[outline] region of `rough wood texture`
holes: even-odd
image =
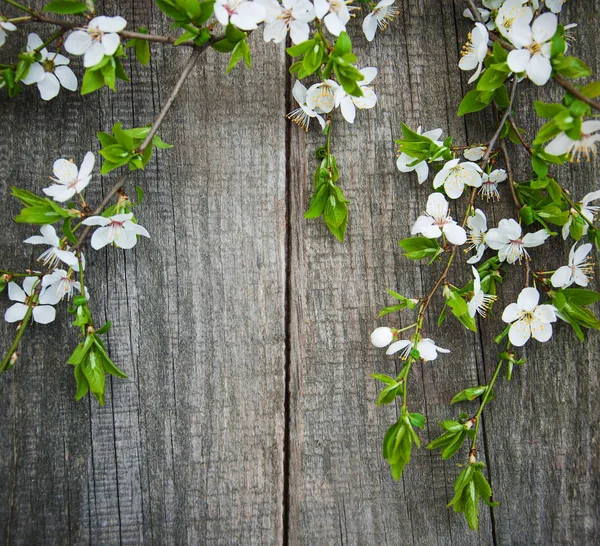
[[[337,243],[319,221],[304,221],[315,162],[313,150],[323,142],[315,128],[307,136],[282,117],[293,108],[283,48],[264,44],[260,31],[251,37],[255,68],[224,75],[226,60],[211,52],[194,71],[159,133],[176,148],[158,153],[145,172],[132,179],[147,191],[138,219],[153,235],[131,251],[88,252],[88,276],[96,320],[110,319],[109,351],[130,379],[109,381],[106,408],[88,400],[73,403],[74,381],[65,360],[77,339],[63,309],[52,327],[33,327],[16,368],[0,377],[0,485],[0,539],[9,544],[462,544],[593,544],[600,531],[600,457],[598,447],[598,334],[582,346],[563,324],[550,345],[528,345],[528,364],[516,371],[512,383],[500,382],[485,421],[481,451],[501,505],[492,511],[482,507],[479,535],[469,531],[462,518],[445,507],[466,452],[447,462],[424,449],[415,452],[402,480],[395,483],[381,457],[380,442],[398,409],[374,406],[380,389],[370,373],[393,373],[397,364],[367,342],[376,324],[404,325],[404,314],[377,321],[377,311],[389,302],[385,288],[416,296],[428,292],[441,267],[421,268],[403,258],[397,244],[423,209],[431,186],[396,171],[394,139],[400,137],[400,122],[426,129],[441,127],[459,143],[479,143],[495,129],[490,114],[457,118],[454,113],[468,85],[457,69],[460,48],[471,25],[462,17],[463,1],[403,0],[399,17],[370,45],[355,32],[359,56],[379,67],[377,108],[358,112],[356,124],[335,123],[332,147],[341,166],[341,183],[352,204],[346,244]],[[0,193],[7,197],[11,184],[39,192],[57,156],[81,158],[88,149],[98,149],[95,134],[119,120],[127,127],[150,123],[167,97],[190,52],[154,44],[151,66],[126,63],[133,85],[121,83],[118,95],[104,91],[85,97],[64,92],[49,104],[39,100],[34,86],[12,101],[2,98],[3,134],[0,144]],[[438,421],[458,414],[448,401],[458,390],[489,380],[497,358],[492,338],[502,323],[494,318],[480,338],[472,336],[449,317],[441,331],[433,330],[441,297],[435,299],[426,331],[453,353],[412,370],[409,389],[410,408],[428,417],[423,443],[439,434]],[[20,244],[33,231],[10,220],[19,210],[15,200],[0,199],[0,224],[9,236],[0,239],[0,265],[26,268],[41,250]],[[560,20],[579,22],[575,51],[600,75],[597,28],[600,2],[569,3]],[[125,16],[131,29],[144,25],[156,33],[169,33],[168,24],[150,0],[127,2],[97,2],[98,10]],[[577,199],[598,185],[598,162],[559,170]],[[557,97],[552,89],[539,91],[525,81],[518,90],[519,124],[533,135],[531,99]],[[87,194],[90,204],[98,203],[115,178],[96,176]],[[564,260],[568,248],[557,240],[545,252],[554,267]],[[490,225],[513,212],[507,197],[490,217]],[[521,280],[515,278],[497,310],[513,300]],[[2,322],[0,348],[7,347],[14,329]],[[514,164],[517,173],[528,173],[526,156]]]

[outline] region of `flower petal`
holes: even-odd
[[[37,83],[38,90],[40,91],[40,95],[43,100],[48,101],[52,99],[57,96],[60,90],[60,84],[58,78],[52,73],[46,73],[45,77]]]
[[[571,285],[573,281],[571,268],[568,266],[562,266],[552,275],[551,280],[552,285],[556,288],[562,288],[567,287]]]
[[[85,31],[80,30],[71,33],[67,38],[64,44],[64,47],[67,52],[76,55],[83,55],[91,47],[93,40],[91,36]]]
[[[355,119],[356,109],[354,103],[350,97],[346,96],[341,102],[340,107],[341,105],[341,111],[344,118],[348,123],[353,123]]]
[[[390,328],[386,327],[377,327],[371,334],[371,342],[374,346],[378,348],[382,348],[388,345],[392,342],[393,338],[393,334]]]
[[[108,33],[101,37],[100,42],[104,48],[104,54],[109,55],[113,55],[117,49],[120,44],[120,36],[115,33]]]
[[[54,321],[56,316],[56,311],[54,307],[47,305],[38,305],[33,310],[33,317],[34,321],[40,324],[48,324]]]
[[[21,302],[25,302],[26,298],[26,294],[21,287],[14,282],[9,282],[8,287],[8,296],[11,301]]]
[[[96,250],[98,250],[109,244],[113,242],[112,231],[111,227],[101,227],[94,232],[91,239],[91,246]]]
[[[378,27],[377,19],[374,17],[372,12],[367,15],[363,21],[362,28],[366,38],[369,42],[373,41],[375,37],[376,31]]]
[[[55,74],[59,81],[62,86],[63,87],[71,91],[76,91],[78,87],[78,82],[76,77],[73,71],[67,66],[57,66],[55,69]]]
[[[531,330],[529,324],[523,320],[519,320],[512,324],[509,330],[509,340],[514,346],[519,347],[523,346],[530,339],[531,335]]]
[[[522,290],[517,299],[517,304],[521,310],[529,311],[533,311],[536,307],[539,301],[539,293],[536,288],[531,287],[527,287]]]
[[[527,75],[534,84],[541,86],[549,81],[552,71],[552,67],[550,59],[541,54],[537,54],[532,56],[526,70]]]
[[[26,77],[21,80],[25,85],[31,85],[40,81],[44,78],[46,74],[41,64],[39,63],[33,63],[30,67]]]
[[[6,322],[12,323],[20,321],[24,318],[27,312],[28,306],[21,303],[16,303],[10,307],[6,310],[4,318]]]
[[[94,42],[84,54],[84,67],[87,68],[94,66],[101,62],[103,58],[105,53],[105,49],[103,45],[99,42]]]
[[[398,340],[390,345],[386,352],[387,355],[392,355],[410,346],[412,346],[412,342],[408,340]]]
[[[100,16],[91,20],[89,24],[90,27],[95,27],[102,31],[106,33],[114,33],[122,31],[127,25],[127,21],[123,17],[119,16],[110,17],[108,16]]]
[[[530,326],[531,332],[532,337],[538,341],[543,342],[547,342],[551,337],[553,332],[551,323],[544,323],[538,320],[533,320]]]

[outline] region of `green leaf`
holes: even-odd
[[[426,421],[425,416],[419,413],[410,413],[409,416],[411,425],[418,428],[423,429]]]
[[[135,50],[135,54],[138,61],[141,65],[146,66],[150,61],[151,56],[149,44],[150,43],[146,40],[141,39],[131,40],[134,41]]]
[[[462,401],[471,401],[478,397],[483,395],[487,391],[487,386],[483,386],[473,387],[465,389],[455,395],[451,401],[451,405]]]
[[[506,63],[499,63],[491,65],[487,68],[477,83],[476,89],[479,91],[493,91],[503,85],[510,71]]]
[[[316,41],[314,40],[308,40],[301,43],[292,47],[286,49],[287,54],[292,57],[297,57],[303,55],[310,50],[314,48]]]
[[[232,52],[235,48],[237,44],[230,41],[226,39],[222,39],[222,40],[215,42],[212,46],[215,50],[219,52],[224,53]]]
[[[420,236],[418,237],[412,237],[401,240],[399,244],[405,251],[405,256],[410,259],[415,260],[419,260],[426,257],[436,256],[440,250],[437,240]]]
[[[319,217],[323,212],[325,208],[326,203],[329,197],[329,186],[326,184],[321,184],[318,190],[316,190],[312,197],[309,208],[305,214],[304,213],[304,218],[310,219]]]
[[[84,75],[81,90],[81,95],[86,95],[91,93],[103,87],[105,82],[103,74],[100,71],[87,69]]]
[[[580,90],[583,95],[589,98],[595,98],[600,96],[600,81],[595,81],[589,83],[583,87]]]
[[[595,291],[578,288],[568,288],[560,290],[559,294],[563,294],[570,302],[580,306],[584,306],[589,305],[596,302],[600,300],[600,293]]]
[[[535,173],[541,178],[545,178],[548,173],[548,167],[547,163],[534,153],[531,158],[532,162],[532,166]]]
[[[589,67],[585,63],[584,61],[576,57],[570,56],[563,56],[552,60],[553,67],[559,74],[568,78],[576,79],[590,76],[592,73]]]
[[[225,33],[226,37],[229,41],[233,43],[237,43],[241,41],[246,39],[246,33],[240,30],[235,27],[230,23],[226,26],[226,31]]]
[[[534,105],[537,115],[543,118],[553,118],[557,115],[561,113],[568,111],[562,104],[556,103],[545,103],[541,101],[534,100]]]
[[[81,364],[77,364],[74,369],[74,373],[77,385],[77,389],[75,399],[77,401],[84,397],[88,393],[89,389],[89,384],[87,379],[83,371]]]
[[[228,66],[226,70],[226,73],[230,72],[239,62],[241,59],[245,58],[246,52],[245,47],[247,50],[247,42],[244,40],[237,42],[232,52]]]
[[[78,1],[70,0],[53,0],[44,6],[43,11],[52,13],[61,14],[77,14],[86,12],[87,8],[86,4]]]
[[[460,103],[459,108],[457,114],[460,117],[468,113],[476,112],[484,109],[490,102],[492,97],[486,102],[482,96],[482,94],[477,89],[473,89],[466,94]]]
[[[95,344],[88,353],[87,357],[81,364],[83,372],[89,384],[90,389],[101,405],[104,405],[105,379],[105,373],[102,364],[102,358],[101,353],[97,350],[97,346]]]
[[[533,142],[534,146],[546,142],[560,133],[561,129],[558,125],[555,120],[551,120],[545,124],[541,127]]]
[[[343,30],[338,37],[331,55],[339,57],[351,52],[352,44],[348,34]]]
[[[324,218],[326,223],[334,227],[339,227],[347,217],[348,211],[346,204],[337,200],[333,194],[330,194],[328,199],[325,204],[324,213]]]
[[[93,335],[94,339],[94,349],[98,351],[102,357],[102,365],[105,372],[114,376],[121,378],[127,378],[126,374],[114,365],[114,364],[108,355],[100,339]]]
[[[189,17],[178,8],[176,3],[172,1],[166,0],[155,0],[158,7],[168,16],[178,22],[189,22]]]
[[[160,149],[168,149],[173,148],[173,145],[171,144],[166,143],[162,140],[158,134],[155,134],[153,138],[153,145]]]

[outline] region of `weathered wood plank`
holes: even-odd
[[[292,243],[291,378],[290,543],[396,544],[567,543],[597,535],[598,455],[593,439],[598,416],[578,417],[578,404],[555,406],[554,395],[541,402],[543,380],[529,391],[528,398],[544,406],[546,430],[561,411],[560,425],[551,432],[562,442],[540,474],[520,472],[512,462],[527,455],[527,440],[539,432],[539,418],[532,427],[517,409],[522,395],[517,382],[498,391],[485,432],[486,442],[480,441],[482,459],[487,461],[484,443],[489,443],[491,479],[506,499],[491,520],[490,510],[482,508],[479,536],[469,531],[463,520],[444,507],[453,495],[452,484],[467,456],[463,451],[455,461],[442,462],[438,453],[416,452],[400,483],[394,483],[380,454],[380,442],[387,427],[396,419],[395,408],[374,408],[379,388],[369,376],[373,372],[394,373],[394,361],[385,361],[379,351],[368,347],[368,336],[375,324],[376,311],[388,303],[384,290],[387,286],[409,296],[425,294],[441,271],[439,266],[421,271],[401,257],[396,242],[406,236],[432,188],[416,188],[416,177],[397,173],[392,139],[400,137],[399,122],[428,129],[441,126],[461,143],[479,143],[495,130],[490,116],[473,115],[462,121],[453,115],[467,87],[459,85],[458,54],[470,24],[462,19],[463,3],[402,1],[402,14],[371,47],[355,39],[355,43],[381,70],[374,84],[380,100],[377,109],[360,112],[354,127],[335,125],[333,148],[343,169],[343,187],[352,202],[348,239],[343,246],[333,241],[322,225],[301,219],[308,202],[312,172],[311,149],[319,145],[318,136],[292,132]],[[491,376],[497,351],[488,335],[479,343],[450,317],[440,332],[434,327],[441,300],[438,296],[426,329],[441,346],[451,348],[452,354],[412,371],[409,389],[410,409],[424,412],[428,421],[424,443],[440,434],[436,421],[458,414],[459,408],[449,408],[450,397],[463,388],[481,383]],[[515,371],[556,384],[553,374],[540,373],[539,367],[553,354],[569,360],[579,354],[569,348],[573,338],[563,325],[560,337],[550,346],[528,350],[537,366]],[[579,429],[593,442],[580,457],[571,459],[571,474],[549,479],[549,474],[565,457]],[[597,389],[591,361],[584,372],[585,382],[567,391],[589,402]],[[558,523],[580,482],[589,482],[569,513],[568,523]],[[512,212],[509,198],[505,206],[490,216],[490,224]],[[571,18],[593,27],[594,18],[586,9]],[[516,285],[497,309],[512,301],[519,289]],[[552,522],[541,516],[552,501]],[[398,327],[406,325],[397,315],[388,324]],[[597,353],[595,334],[586,354]],[[534,485],[539,478],[545,480],[537,496]],[[520,94],[530,103],[530,86]],[[581,190],[582,195],[593,186],[588,182]],[[579,422],[572,432],[568,423]],[[528,173],[525,161],[518,167]],[[531,518],[534,530],[526,530]],[[515,431],[509,425],[518,420]]]
[[[523,353],[529,362],[516,370],[511,383],[499,382],[497,397],[486,417],[485,434],[492,480],[501,503],[494,511],[497,544],[594,544],[600,532],[600,452],[598,444],[600,417],[596,402],[600,394],[598,379],[599,370],[600,338],[597,332],[589,332],[585,344],[580,343],[566,323],[558,323],[552,340],[546,345],[530,342]],[[600,73],[598,26],[600,18],[600,2],[566,2],[561,15],[561,22],[578,22],[578,27],[570,32],[577,38],[572,44],[573,54],[584,59],[596,75]],[[565,184],[577,200],[599,187],[600,167],[597,160],[550,169]],[[563,96],[551,85],[541,90],[525,81],[518,91],[518,120],[531,139],[541,124],[532,124],[535,115],[530,102],[535,98],[551,102]],[[552,270],[566,262],[572,239],[552,241],[542,252],[532,249],[532,267]],[[496,364],[496,357],[491,339],[484,339],[486,375],[490,377]],[[520,159],[515,164],[516,172],[529,173],[528,160],[524,154],[512,154]],[[511,287],[514,295],[522,286],[522,274]],[[500,308],[514,300],[503,299]]]
[[[73,404],[74,382],[64,359],[77,340],[62,311],[55,326],[37,329],[15,370],[3,376],[0,386],[5,418],[0,426],[0,437],[7,439],[0,456],[0,508],[0,535],[6,540],[9,527],[13,544],[103,544],[170,543],[269,544],[282,542],[284,322],[285,188],[285,120],[269,114],[285,109],[285,64],[282,48],[264,44],[258,35],[253,40],[255,71],[237,70],[225,76],[226,59],[209,52],[206,65],[195,69],[160,132],[164,139],[176,145],[172,151],[159,152],[145,173],[132,179],[146,190],[145,204],[139,209],[139,220],[152,234],[133,251],[88,252],[89,280],[97,320],[112,319],[114,326],[108,338],[109,350],[130,378],[109,383],[105,409],[87,401]],[[153,61],[147,69],[126,63],[134,85],[121,84],[117,96],[105,91],[85,98],[64,94],[49,104],[42,104],[34,87],[14,101],[2,100],[7,139],[0,142],[2,193],[16,181],[32,190],[40,190],[54,159],[63,155],[81,158],[86,149],[96,149],[95,131],[108,129],[119,119],[126,127],[150,123],[169,93],[190,51],[153,45]],[[133,3],[105,2],[98,9],[125,16],[131,28],[144,25],[157,32],[169,32],[169,26],[151,1]],[[6,198],[2,202],[2,221],[15,235],[0,242],[2,260],[24,268],[37,253],[19,244],[30,232],[9,222],[18,206]],[[97,175],[88,192],[88,202],[96,203],[114,180],[109,176],[99,184]],[[11,329],[2,325],[3,340]]]

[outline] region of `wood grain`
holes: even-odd
[[[224,74],[227,59],[212,52],[194,70],[159,133],[174,149],[157,152],[148,169],[129,180],[128,191],[141,184],[147,194],[138,219],[152,234],[132,251],[88,251],[88,279],[96,321],[113,321],[107,348],[130,379],[109,381],[104,409],[87,399],[75,404],[72,368],[64,362],[78,339],[63,308],[53,326],[32,328],[16,368],[0,377],[0,540],[10,544],[355,544],[360,545],[593,544],[600,530],[600,457],[598,448],[599,336],[593,332],[584,346],[561,323],[550,345],[530,344],[525,352],[528,364],[516,370],[510,385],[501,379],[483,424],[480,452],[501,505],[492,511],[482,506],[479,535],[469,531],[462,517],[445,508],[467,451],[446,462],[426,449],[416,450],[402,480],[395,483],[381,454],[382,435],[398,416],[395,406],[375,407],[380,388],[370,373],[395,373],[399,364],[369,345],[369,334],[376,325],[405,326],[411,317],[405,313],[377,321],[377,312],[390,302],[385,287],[417,298],[429,290],[443,266],[419,267],[403,258],[397,244],[424,208],[431,186],[396,171],[394,138],[400,138],[400,122],[426,130],[440,127],[459,144],[479,144],[495,130],[490,113],[458,118],[454,114],[468,86],[456,63],[471,22],[462,18],[463,1],[400,0],[398,18],[371,44],[360,35],[358,13],[353,41],[359,55],[380,69],[373,84],[380,100],[375,109],[359,111],[354,126],[335,120],[332,146],[341,167],[341,185],[352,204],[346,243],[337,243],[319,221],[303,219],[310,197],[315,148],[323,143],[317,129],[306,134],[283,119],[293,107],[283,47],[263,43],[261,30],[250,37],[255,68]],[[7,197],[11,184],[39,192],[58,157],[82,158],[86,150],[99,148],[94,134],[120,120],[127,127],[148,124],[163,105],[190,52],[154,44],[149,67],[126,61],[132,84],[120,83],[118,95],[104,90],[86,97],[64,92],[49,104],[39,100],[35,86],[16,99],[0,98],[4,131],[0,143],[0,192]],[[409,382],[409,408],[427,416],[423,444],[440,434],[437,422],[478,406],[449,407],[451,396],[465,387],[487,382],[494,370],[497,351],[491,340],[503,324],[492,316],[481,336],[471,336],[451,316],[440,331],[434,326],[443,299],[435,297],[425,331],[452,354],[414,368]],[[11,222],[19,207],[12,198],[0,199],[0,264],[17,269],[28,267],[41,250],[20,243],[36,230]],[[575,52],[600,73],[597,29],[600,3],[567,3],[561,21],[577,21]],[[97,2],[99,12],[124,15],[132,30],[144,25],[156,33],[170,34],[169,24],[151,0],[123,2]],[[577,199],[598,186],[600,168],[594,162],[558,169]],[[557,99],[554,88],[540,90],[524,81],[518,89],[518,121],[530,138],[535,132],[532,98]],[[569,243],[556,242],[532,255],[535,262],[561,265]],[[88,191],[88,202],[98,204],[115,179],[96,175]],[[496,314],[517,295],[522,279],[517,272],[496,308]],[[507,194],[489,217],[490,225],[513,213]],[[512,147],[519,178],[529,175],[528,158]],[[457,283],[468,279],[462,254],[452,276]],[[1,323],[0,347],[8,346],[14,328]]]
[[[5,438],[0,466],[0,537],[19,544],[204,544],[280,544],[282,535],[284,326],[285,146],[285,64],[282,47],[266,45],[258,35],[251,41],[256,64],[252,73],[243,68],[225,76],[226,59],[210,51],[204,64],[194,71],[160,131],[164,140],[175,144],[174,150],[159,152],[146,171],[130,181],[128,192],[138,182],[147,194],[138,218],[153,236],[128,253],[113,249],[88,254],[89,281],[96,320],[112,319],[114,326],[108,337],[108,349],[130,379],[109,381],[106,408],[85,400],[75,405],[73,371],[64,361],[77,341],[76,332],[67,326],[63,310],[55,326],[37,328],[20,362],[0,383],[4,419],[0,425],[0,437]],[[14,101],[3,100],[3,120],[11,130],[1,144],[3,196],[14,182],[38,192],[50,172],[53,160],[63,155],[79,160],[88,149],[97,149],[96,130],[108,130],[118,119],[127,127],[150,123],[171,90],[190,52],[160,45],[152,47],[153,59],[149,67],[125,63],[133,84],[121,83],[118,95],[104,91],[83,98],[65,93],[47,105],[40,101],[34,86]],[[132,29],[150,24],[151,31],[169,33],[169,25],[152,2],[100,2],[101,12],[124,15]],[[32,231],[9,221],[18,209],[13,200],[2,200],[2,218],[13,239],[2,242],[2,259],[23,268],[36,251],[17,243]],[[88,193],[89,203],[98,203],[115,178],[95,176]],[[11,330],[3,324],[3,340]]]

